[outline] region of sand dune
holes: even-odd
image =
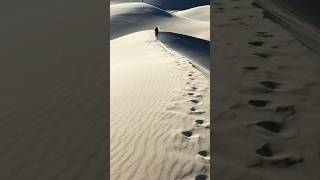
[[[110,10],[111,31],[110,34],[111,40],[131,33],[140,31],[145,30],[151,30],[155,28],[155,26],[160,26],[161,31],[169,31],[189,35],[191,36],[208,40],[210,39],[210,32],[209,22],[196,21],[182,17],[177,16],[155,7],[144,3],[125,3],[121,4],[111,5]]]
[[[155,6],[164,10],[183,10],[191,8],[210,4],[210,1],[208,0],[188,0],[187,2],[182,0],[111,0],[111,4],[123,3],[132,2],[142,2]]]
[[[111,95],[111,124],[111,147],[110,151],[111,163],[111,180],[120,180],[179,179],[204,179],[209,178],[209,161],[210,157],[209,140],[209,79],[191,65],[189,59],[170,49],[160,42],[155,40],[154,31],[141,31],[115,39],[110,42],[111,48]]]
[[[202,6],[196,7],[182,11],[179,11],[173,14],[180,16],[185,17],[196,20],[205,21],[210,21],[210,5],[204,5],[206,6]]]
[[[222,0],[214,3],[214,34],[212,38],[215,43],[213,56],[215,69],[213,76],[215,96],[213,106],[214,131],[213,136],[214,141],[212,152],[214,156],[214,169],[213,178],[221,180],[249,179],[276,180],[288,179],[293,180],[302,180],[306,179],[315,180],[319,179],[318,167],[320,162],[319,153],[319,125],[318,116],[320,100],[318,93],[320,89],[319,56],[291,31],[278,21],[280,19],[287,24],[300,21],[289,13],[279,17],[275,8],[268,12],[275,18],[270,17],[257,3],[249,0],[236,1],[230,0]],[[294,28],[301,28],[300,31],[307,35],[308,30],[307,26],[290,26]]]

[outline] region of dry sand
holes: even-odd
[[[82,1],[59,0],[55,1],[32,0],[34,1],[1,1],[1,48],[0,83],[0,180],[87,180],[92,179],[101,180],[106,178],[106,127],[108,90],[107,85],[108,78],[107,65],[106,41],[105,8],[98,3],[89,3]]]
[[[252,179],[267,180],[302,180],[306,179],[313,180],[319,179],[320,150],[319,111],[320,73],[319,58],[313,50],[309,48],[310,43],[307,38],[302,38],[296,32],[301,32],[308,35],[310,24],[299,21],[300,26],[283,26],[283,23],[275,22],[266,17],[259,5],[250,0],[221,0],[213,3],[214,9],[214,31],[212,39],[214,43],[214,64],[213,79],[214,83],[213,112],[213,118],[214,130],[212,134],[213,144],[211,153],[213,157],[212,178],[220,180]],[[292,25],[292,21],[281,18],[288,25]],[[289,14],[285,14],[285,17],[294,18]]]
[[[165,180],[183,179],[190,180],[197,179],[201,180],[210,178],[210,121],[209,103],[210,95],[210,83],[206,73],[210,73],[208,67],[202,67],[201,57],[206,57],[202,54],[210,51],[197,50],[193,55],[200,55],[191,59],[189,54],[184,54],[191,49],[188,44],[199,45],[200,42],[209,43],[206,39],[197,39],[197,29],[202,28],[204,23],[199,22],[200,26],[192,26],[187,36],[180,34],[183,28],[173,24],[178,18],[192,25],[193,20],[170,14],[172,18],[165,20],[168,24],[172,22],[171,32],[160,32],[158,41],[155,37],[153,27],[143,23],[146,16],[149,22],[158,21],[149,14],[169,14],[152,6],[140,3],[131,3],[111,6],[111,23],[116,22],[123,27],[127,27],[130,31],[122,32],[122,36],[110,40],[111,64],[111,95],[111,120],[110,124],[111,134],[110,155],[111,159],[110,163],[111,179],[116,180]],[[136,20],[140,27],[131,25]],[[203,33],[206,37],[210,36],[208,30]],[[113,8],[118,5],[116,13]],[[133,17],[135,13],[141,16]]]

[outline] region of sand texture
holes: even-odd
[[[124,3],[122,4],[111,5],[111,37],[115,37],[110,41],[111,63],[110,77],[111,118],[110,127],[111,133],[110,156],[110,171],[112,180],[171,180],[180,179],[191,180],[195,179],[202,180],[210,178],[210,113],[209,109],[210,91],[209,47],[209,34],[208,23],[179,16],[150,5],[142,3]],[[157,22],[162,22],[158,41],[156,38],[153,29]],[[195,49],[193,53],[188,52],[195,46],[204,47]],[[167,30],[162,28],[166,28],[165,24],[170,25]],[[126,27],[124,32],[122,27]]]
[[[320,74],[319,57],[314,50],[318,46],[311,46],[317,38],[305,38],[301,34],[308,35],[311,25],[292,15],[283,10],[279,10],[277,6],[270,11],[270,4],[265,1],[237,0],[221,0],[213,2],[214,10],[214,31],[212,39],[215,44],[213,56],[214,61],[213,78],[214,83],[213,114],[212,152],[213,162],[213,179],[226,180],[246,179],[251,180],[302,180],[306,179],[313,180],[319,179],[320,149],[319,113],[320,95]]]

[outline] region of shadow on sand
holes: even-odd
[[[189,58],[191,62],[192,63],[200,66],[210,72],[210,41],[205,40],[185,35],[171,32],[160,32],[158,35],[158,40],[163,43],[170,48],[176,51]]]

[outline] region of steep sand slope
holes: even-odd
[[[186,1],[182,0],[111,0],[111,4],[123,3],[130,2],[142,2],[155,6],[164,10],[183,10],[199,6],[208,5],[210,5],[210,1],[208,0],[190,0]]]
[[[210,5],[204,5],[206,6],[202,6],[196,7],[182,11],[179,11],[173,14],[180,16],[196,20],[205,21],[210,21]]]
[[[158,36],[158,40],[163,43],[168,47],[178,52],[182,55],[189,58],[191,63],[196,67],[203,73],[208,77],[210,76],[210,42],[205,40],[196,38],[191,36],[169,32],[160,32]]]
[[[210,39],[210,31],[209,22],[196,21],[189,19],[177,16],[155,7],[144,3],[123,3],[123,4],[110,5],[110,17],[111,29],[110,34],[111,40],[131,33],[136,32],[143,30],[153,30],[156,26],[160,26],[160,31],[170,31],[174,32],[188,35],[208,40]]]
[[[320,101],[320,74],[319,57],[299,41],[282,26],[266,18],[259,7],[250,0],[235,1],[231,0],[221,0],[214,3],[214,34],[212,38],[215,43],[213,56],[215,68],[213,72],[214,90],[213,117],[214,121],[213,144],[212,154],[214,155],[213,178],[221,180],[251,179],[268,180],[302,180],[306,179],[313,180],[319,179],[320,149],[319,113]]]
[[[118,38],[110,42],[111,48],[111,95],[111,124],[111,145],[110,150],[111,180],[156,180],[191,179],[209,177],[209,161],[210,157],[209,140],[210,127],[209,120],[209,79],[191,65],[187,58],[169,49],[154,38],[153,31],[142,31]]]

